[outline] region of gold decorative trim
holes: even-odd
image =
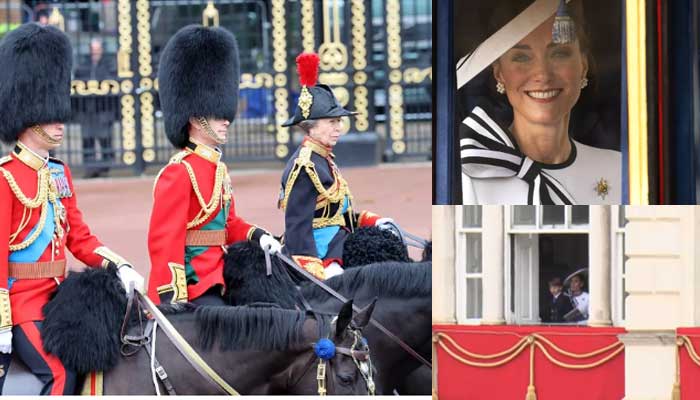
[[[401,54],[401,31],[400,0],[387,0],[386,5],[387,50],[388,54],[387,60],[388,66],[392,69],[389,74],[389,79],[392,83],[389,87],[388,93],[389,115],[389,131],[392,142],[392,149],[395,154],[403,154],[406,150],[406,145],[404,139],[404,125],[403,92],[400,82],[402,74],[400,69],[402,65]]]
[[[290,140],[289,127],[283,127],[279,126],[289,118],[288,105],[289,94],[286,85],[286,77],[284,74],[287,69],[287,63],[286,59],[287,55],[286,26],[286,12],[285,7],[287,3],[283,0],[272,0],[271,12],[272,16],[273,69],[277,72],[274,79],[275,88],[274,92],[275,104],[275,117],[277,128],[275,153],[277,157],[281,159],[286,157],[289,152],[288,144]]]
[[[214,5],[214,1],[208,1],[206,6],[202,14],[202,25],[208,28],[210,20],[212,21],[212,26],[219,27],[219,12]]]
[[[12,321],[11,308],[8,289],[2,288],[0,291],[0,332],[3,332],[12,329]]]
[[[422,70],[419,68],[408,68],[404,70],[403,77],[403,82],[410,84],[417,84],[421,83],[427,79],[432,80],[432,67],[428,67]]]
[[[314,0],[301,0],[301,10],[302,42],[302,46],[305,52],[314,52],[315,46],[314,12]]]
[[[94,253],[102,257],[109,262],[114,264],[117,268],[118,267],[125,264],[131,264],[121,256],[105,246],[100,246],[94,250]]]
[[[306,86],[303,86],[298,100],[298,104],[301,110],[302,115],[305,119],[309,117],[311,109],[313,102],[313,97]]]
[[[53,7],[52,11],[49,17],[48,18],[48,24],[54,26],[59,29],[65,32],[65,24],[63,15],[62,15],[58,9],[58,7]]]
[[[143,148],[141,156],[143,160],[148,163],[154,161],[156,154],[154,150],[155,140],[154,113],[154,95],[150,91],[153,86],[151,76],[153,72],[152,68],[151,45],[150,22],[150,6],[148,0],[137,0],[136,5],[137,30],[138,40],[138,51],[139,73],[142,78],[139,83],[140,88],[142,91],[139,96],[140,110],[141,144]]]
[[[340,27],[340,19],[339,0],[331,0],[333,11],[333,21],[329,15],[329,9],[328,0],[323,0],[322,6],[323,8],[323,20],[324,32],[323,41],[318,50],[320,61],[320,68],[323,70],[332,70],[341,71],[345,69],[348,63],[348,58],[347,47],[341,42]],[[331,25],[333,28],[333,32],[331,35]]]
[[[183,265],[173,262],[168,262],[168,267],[171,272],[171,279],[170,283],[161,286],[157,288],[158,295],[169,292],[173,292],[173,295],[171,299],[171,303],[176,304],[174,303],[187,302],[188,300],[188,293],[185,268]]]
[[[128,95],[124,95],[120,98],[122,117],[122,148],[124,149],[123,160],[126,165],[133,165],[136,160],[136,155],[135,151],[136,147],[136,137],[135,114],[135,100],[133,95],[129,94]]]
[[[346,85],[349,80],[348,74],[344,72],[325,72],[320,74],[318,80],[319,82],[327,85],[336,86]]]
[[[369,106],[368,95],[368,91],[365,85],[367,81],[367,76],[364,70],[367,66],[366,33],[366,12],[364,0],[352,0],[351,7],[352,39],[352,47],[353,67],[356,71],[353,76],[353,80],[356,86],[353,90],[353,101],[354,110],[358,113],[354,119],[355,129],[360,132],[368,131],[369,125],[369,115],[368,110]]]
[[[82,96],[93,95],[118,95],[120,92],[120,83],[115,80],[105,80],[101,81],[93,80],[84,81],[80,80],[71,80],[71,95],[78,95]]]
[[[118,14],[118,19],[119,47],[117,55],[118,71],[118,78],[129,78],[133,77],[133,72],[131,68],[131,61],[132,45],[133,41],[132,36],[131,13],[131,2],[128,0],[118,0],[117,6]]]
[[[274,83],[272,75],[268,73],[258,73],[254,75],[250,73],[242,73],[241,76],[240,89],[255,89],[264,87],[267,88],[272,88]]]
[[[17,140],[16,145],[20,150],[18,152],[13,149],[13,152],[19,160],[36,171],[37,171],[44,167],[47,163],[47,159],[43,158],[34,152],[32,151],[21,142]]]

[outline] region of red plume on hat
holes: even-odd
[[[319,56],[315,53],[303,53],[296,57],[296,61],[300,84],[304,86],[311,87],[315,86],[317,82],[319,63]]]

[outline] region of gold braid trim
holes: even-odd
[[[57,190],[51,181],[50,176],[50,172],[48,168],[43,168],[38,171],[37,195],[32,199],[29,199],[23,192],[10,172],[5,169],[0,167],[0,172],[2,173],[14,195],[26,209],[35,209],[41,206],[41,210],[37,228],[33,232],[30,236],[20,243],[13,245],[9,245],[9,251],[15,251],[22,250],[34,243],[42,232],[45,225],[48,213],[48,201],[54,205],[54,214],[55,232],[58,237],[62,237],[65,233],[60,221],[60,210],[63,206],[60,204],[56,194]],[[26,225],[20,224],[17,231],[11,234],[10,237],[15,238]]]
[[[111,262],[115,267],[119,267],[123,265],[132,265],[128,261],[118,254],[112,250],[105,246],[100,246],[95,249],[94,253],[102,257],[103,257],[102,267],[107,268]]]
[[[11,308],[9,296],[9,290],[4,288],[0,290],[0,332],[4,332],[12,329],[13,322],[12,324]]]
[[[171,272],[171,279],[170,283],[161,286],[156,289],[159,295],[164,293],[171,292],[173,293],[171,300],[172,304],[188,301],[188,293],[185,268],[183,265],[173,262],[168,262],[168,267]]]
[[[184,165],[188,173],[192,186],[194,192],[198,200],[201,209],[192,221],[188,222],[187,229],[189,229],[199,225],[210,217],[219,207],[221,202],[224,177],[226,174],[226,168],[224,164],[220,162],[217,165],[215,180],[213,189],[209,203],[206,203],[199,188],[194,172],[191,166],[187,161],[183,160],[181,163]]]
[[[327,190],[323,185],[315,168],[315,164],[311,159],[312,149],[308,147],[302,147],[293,167],[287,179],[284,196],[280,204],[280,208],[285,210],[294,184],[303,167],[315,188],[319,194],[316,209],[326,208],[324,215],[319,218],[314,218],[312,225],[314,229],[328,226],[341,225],[345,225],[345,221],[342,210],[345,197],[347,196],[351,205],[352,197],[347,183],[334,166],[331,167],[331,171],[334,177],[334,183]],[[329,215],[330,203],[341,203],[334,215]]]
[[[201,208],[198,214],[190,221],[186,224],[186,229],[190,229],[199,225],[208,219],[219,207],[222,199],[229,202],[232,196],[232,191],[226,165],[222,162],[217,163],[216,175],[212,193],[209,203],[205,202],[204,198],[199,187],[194,171],[190,163],[184,160],[186,156],[193,153],[184,150],[177,153],[169,159],[169,164],[181,164],[185,166],[194,192]],[[155,189],[158,180],[167,166],[160,170],[155,180],[153,190],[153,196],[155,196]],[[224,185],[225,181],[228,184]]]
[[[37,193],[33,199],[29,199],[22,191],[10,172],[5,169],[0,167],[0,170],[7,181],[10,188],[15,196],[25,207],[33,209],[43,205],[48,197],[50,174],[48,168],[44,168],[38,171],[38,182],[37,186],[38,188]]]
[[[486,355],[471,352],[458,345],[455,340],[445,333],[438,332],[433,337],[433,342],[440,346],[446,353],[459,362],[472,367],[487,368],[499,367],[509,362],[523,352],[525,348],[529,346],[529,370],[529,384],[527,388],[526,400],[537,400],[534,382],[534,357],[535,347],[539,348],[548,360],[559,367],[576,370],[589,369],[597,367],[611,360],[624,350],[624,343],[618,341],[609,345],[591,352],[578,354],[566,351],[555,345],[551,341],[540,334],[534,333],[520,339],[515,345],[501,352]],[[549,345],[554,351],[569,357],[580,359],[593,357],[612,350],[613,351],[596,361],[586,364],[572,364],[561,361],[553,357],[542,343]],[[457,353],[473,358],[485,360],[502,359],[497,361],[487,362],[479,362],[470,360]],[[450,343],[454,350],[447,346],[444,342]]]

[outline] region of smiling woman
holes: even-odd
[[[494,33],[457,63],[457,85],[463,93],[461,98],[464,116],[459,118],[462,195],[463,204],[615,204],[621,201],[621,158],[619,152],[597,148],[590,144],[616,149],[619,142],[609,138],[620,134],[606,125],[605,113],[581,113],[576,117],[573,112],[585,90],[592,91],[596,78],[583,13],[583,6],[580,1],[537,0],[529,1],[501,2],[503,6],[492,7],[491,29]],[[575,139],[575,130],[587,144]]]

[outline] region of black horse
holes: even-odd
[[[184,304],[159,307],[171,323],[192,347],[225,381],[241,394],[318,394],[317,370],[319,350],[314,348],[315,343],[325,343],[326,387],[328,394],[368,394],[368,379],[372,376],[371,359],[367,359],[368,348],[359,331],[370,320],[374,303],[352,317],[352,302],[347,302],[335,317],[263,305],[240,307],[209,307]],[[45,350],[54,354],[69,368],[83,374],[96,370],[103,371],[103,394],[118,394],[147,395],[156,393],[147,352],[136,347],[134,355],[121,357],[119,327],[123,321],[126,309],[126,299],[114,270],[90,270],[80,273],[72,273],[60,286],[55,296],[44,310],[46,316],[42,332]],[[219,394],[218,389],[196,372],[159,328],[156,338],[151,337],[150,343],[155,346],[156,358],[165,369],[177,394]],[[138,321],[143,314],[134,309],[131,313],[129,334],[141,333]],[[332,358],[328,351],[329,342],[319,339],[329,339],[337,351]],[[164,386],[159,384],[160,391],[165,392]]]
[[[431,262],[385,262],[349,269],[343,274],[330,279],[324,282],[347,298],[354,298],[358,305],[370,304],[377,297],[378,308],[373,315],[376,319],[425,358],[430,360],[431,320]],[[258,247],[243,243],[231,246],[225,259],[226,264],[224,273],[227,286],[226,300],[234,306],[264,301],[271,302],[288,309],[304,309],[304,297],[314,310],[326,313],[335,313],[343,305],[319,288],[306,282],[300,283],[300,277],[286,268],[279,259],[273,258],[272,276],[266,276],[264,254]],[[373,350],[373,362],[377,369],[377,394],[392,394],[395,389],[400,390],[407,387],[403,384],[408,375],[420,369],[420,363],[374,327],[370,325],[363,332]],[[414,394],[430,394],[430,380],[423,379],[417,390],[414,384],[410,391]]]
[[[313,395],[318,394],[318,383],[316,379],[318,359],[312,346],[322,338],[330,338],[339,347],[358,349],[355,336],[349,328],[351,324],[361,326],[366,324],[371,311],[359,314],[351,322],[351,302],[342,309],[335,324],[326,316],[316,318],[301,311],[283,309],[271,307],[232,307],[222,306],[198,307],[188,306],[176,308],[166,316],[173,325],[205,360],[213,368],[239,393],[251,395],[266,394],[298,394]],[[143,350],[132,357],[123,359],[117,366],[104,375],[104,394],[155,394],[149,368],[149,357]],[[156,343],[156,354],[161,364],[165,367],[178,394],[218,394],[215,388],[195,372],[191,368],[165,335],[161,334]],[[326,386],[329,394],[368,394],[367,384],[351,357],[339,354],[328,362]]]

